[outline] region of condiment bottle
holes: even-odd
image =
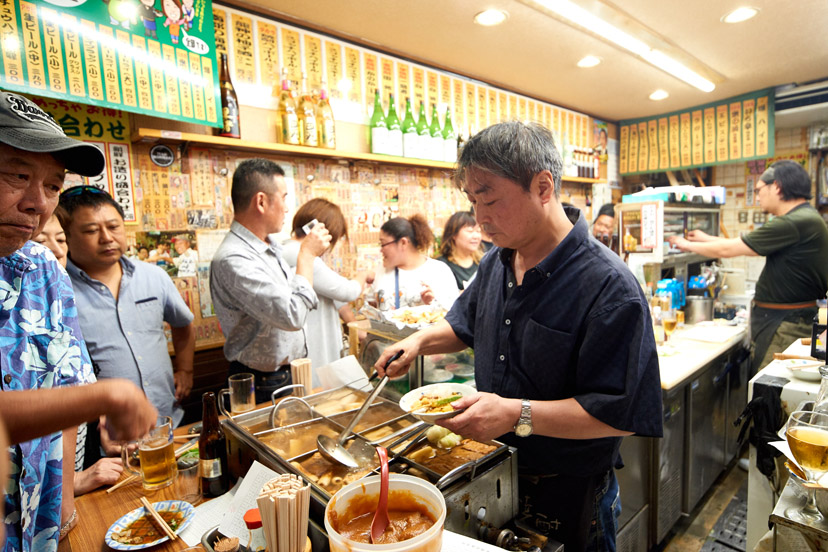
[[[266,539],[262,527],[261,513],[258,508],[253,508],[246,511],[243,518],[250,533],[250,538],[246,548],[249,550],[266,550]]]
[[[229,491],[229,479],[226,438],[219,422],[215,393],[211,392],[203,393],[203,405],[202,428],[199,440],[199,451],[202,492],[204,497],[217,497]]]

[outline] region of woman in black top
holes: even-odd
[[[483,253],[481,246],[482,237],[480,228],[471,212],[461,211],[452,215],[445,225],[440,248],[441,256],[437,259],[447,264],[452,270],[459,290],[464,290],[470,282],[476,272]]]

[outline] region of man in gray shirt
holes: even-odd
[[[69,250],[69,260],[66,267],[74,287],[81,328],[98,378],[126,378],[142,388],[161,416],[171,416],[175,425],[179,424],[184,414],[179,402],[188,396],[192,387],[195,334],[192,324],[193,316],[169,276],[159,267],[140,261],[134,262],[125,256],[126,240],[123,213],[120,207],[109,194],[93,186],[79,186],[65,191],[61,194],[59,217],[66,233]],[[163,322],[170,323],[175,357],[174,367],[169,355]]]
[[[245,372],[254,373],[257,403],[268,401],[273,391],[291,382],[289,364],[294,359],[307,356],[306,340],[303,328],[309,311],[318,307],[318,298],[313,289],[313,261],[329,247],[331,236],[322,223],[317,223],[303,241],[298,254],[295,275],[284,259],[281,245],[273,234],[281,230],[285,222],[287,189],[282,168],[274,162],[264,159],[248,159],[239,164],[233,176],[231,195],[235,214],[231,229],[216,252],[211,263],[210,286],[213,302],[225,339],[224,354],[230,362],[229,375]]]

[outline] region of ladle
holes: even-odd
[[[380,460],[381,470],[380,477],[381,483],[379,496],[376,510],[372,522],[370,536],[372,544],[376,544],[382,536],[390,521],[388,514],[389,473],[387,452],[384,447],[379,446],[375,449]]]
[[[317,446],[320,453],[324,458],[333,463],[338,463],[353,468],[359,467],[359,464],[343,445],[344,441],[350,436],[353,429],[361,419],[376,397],[381,391],[389,380],[387,373],[380,380],[377,385],[351,420],[346,428],[334,439],[326,435],[322,434],[317,437]],[[385,370],[405,352],[401,349],[391,357],[385,364]]]

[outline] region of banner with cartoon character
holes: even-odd
[[[206,125],[219,126],[220,98],[215,46],[212,0],[0,0],[0,88]]]

